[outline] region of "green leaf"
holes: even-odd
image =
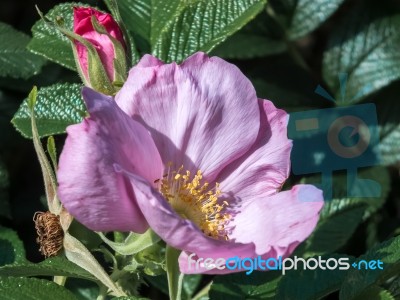
[[[234,1],[230,0],[208,1],[187,1],[176,0],[165,2],[158,2],[152,8],[152,22],[151,39],[152,51],[154,55],[167,62],[174,61],[181,61],[191,54],[198,51],[208,52],[255,17],[263,8],[266,2],[265,0],[248,0]]]
[[[65,287],[69,290],[80,300],[91,300],[96,299],[99,294],[99,285],[94,282],[69,277],[65,283]]]
[[[308,269],[304,271],[302,262],[298,262],[298,269],[288,271],[279,283],[277,291],[276,299],[288,300],[303,299],[320,299],[340,289],[340,287],[347,273],[347,270],[340,270],[339,268],[332,270],[324,270],[320,268],[313,270]],[[349,264],[353,260],[352,257],[344,255],[336,255],[322,256],[321,259],[326,261],[328,259],[332,258],[336,259],[345,258],[349,258]],[[314,258],[318,260],[320,258],[316,257]]]
[[[19,262],[17,261],[13,264],[0,267],[0,276],[11,276],[15,277],[26,276],[64,276],[84,279],[93,281],[98,282],[96,278],[85,270],[63,257],[57,256],[58,257],[49,258],[39,263],[33,263],[26,261]]]
[[[11,264],[15,262],[26,262],[25,256],[25,252],[24,247],[22,242],[19,238],[16,232],[10,229],[0,226],[0,266]]]
[[[151,19],[152,7],[151,0],[118,0],[118,4],[120,9],[121,16],[124,21],[124,23],[128,30],[138,35],[145,40],[150,41],[151,23]]]
[[[0,292],[2,299],[7,300],[22,300],[20,299],[29,300],[73,300],[77,299],[72,293],[63,287],[53,282],[47,280],[32,278],[14,278],[12,277],[8,278],[0,277]]]
[[[345,101],[347,103],[358,101],[392,82],[400,78],[400,32],[398,29],[400,25],[400,14],[394,14],[397,10],[390,7],[390,2],[380,2],[369,0],[361,3],[348,13],[345,14],[343,20],[338,21],[342,26],[335,26],[328,43],[327,50],[324,54],[323,63],[323,77],[333,92],[336,99],[340,99],[340,85],[337,75],[342,72],[348,73],[347,90]]]
[[[30,39],[27,35],[14,29],[9,25],[0,22],[0,76],[9,76],[15,78],[21,78],[26,79],[39,72],[46,61],[39,56],[31,53],[26,49],[26,47]]]
[[[264,10],[252,21],[236,33],[234,34],[225,41],[219,45],[212,51],[212,55],[230,59],[246,59],[265,56],[280,53],[286,50],[286,44],[284,40],[282,30],[278,28],[276,23]]]
[[[46,87],[39,90],[35,108],[35,113],[36,121],[40,137],[64,133],[67,126],[81,122],[86,113],[86,109],[81,97],[81,85],[77,84],[56,84],[49,87]],[[31,122],[29,110],[26,99],[14,116],[12,122],[18,131],[25,137],[32,138]]]
[[[167,62],[174,61],[181,61],[191,54],[198,51],[209,52],[217,45],[242,27],[257,15],[265,7],[266,0],[248,0],[234,1],[230,0],[194,1],[190,0],[186,1],[175,0],[169,1],[133,0],[120,0],[118,2],[124,23],[129,30],[151,45],[151,51],[154,55]]]
[[[376,269],[366,269],[363,267],[360,269],[350,269],[345,279],[340,291],[340,299],[353,299],[362,295],[366,289],[368,289],[374,286],[379,286],[383,284],[392,277],[400,273],[400,236],[398,236],[382,243],[369,250],[366,254],[359,257],[356,261],[366,260],[367,262],[371,260],[379,260],[383,262],[383,269],[376,268]]]
[[[234,300],[249,299],[255,300],[260,299],[276,299],[276,290],[278,283],[282,279],[280,271],[269,271],[267,272],[254,272],[249,275],[243,273],[239,273],[220,276],[215,277],[209,293],[210,299],[217,300],[221,300],[230,299]]]
[[[291,40],[299,38],[314,30],[332,15],[336,11],[343,1],[344,0],[321,0],[317,1],[301,0],[269,0],[268,9],[286,31],[286,36]]]
[[[48,24],[43,20],[41,19],[36,22],[32,28],[33,37],[28,46],[29,50],[63,66],[72,70],[76,70],[76,66],[70,40],[55,27]],[[57,5],[44,16],[51,21],[62,18],[65,28],[72,31],[73,27],[73,7],[76,6],[87,7],[87,5],[76,2],[74,3],[65,3]]]
[[[376,198],[347,198],[346,182],[347,174],[335,174],[333,177],[333,189],[334,193],[332,201],[326,201],[322,211],[321,211],[319,223],[313,233],[307,240],[304,246],[307,256],[333,252],[343,247],[353,234],[359,224],[380,208],[384,203],[390,189],[390,177],[386,168],[382,167],[367,168],[369,169],[360,170],[358,174],[359,178],[370,179],[377,181],[381,187],[381,196]],[[310,177],[304,181],[308,183],[316,183],[316,177]],[[367,195],[369,186],[368,185],[364,191]]]

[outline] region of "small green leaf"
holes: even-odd
[[[55,27],[48,24],[42,19],[38,20],[32,28],[33,37],[28,45],[28,49],[37,54],[41,55],[50,60],[72,70],[76,70],[76,66],[70,40]],[[55,21],[58,18],[62,18],[65,28],[72,31],[73,27],[73,6],[87,7],[87,5],[77,2],[75,3],[65,3],[57,5],[44,16],[51,21]]]
[[[246,299],[259,300],[276,299],[276,290],[278,283],[282,277],[280,271],[257,272],[257,271],[247,275],[243,272],[239,273],[220,276],[215,277],[209,293],[210,299],[217,300],[223,300],[228,299],[237,300]]]
[[[301,299],[320,299],[340,289],[340,287],[347,273],[347,270],[341,270],[337,268],[333,270],[327,270],[324,263],[322,263],[325,269],[318,268],[314,270],[309,269],[304,270],[303,263],[299,261],[297,270],[290,270],[283,277],[278,286],[276,299],[288,300]],[[338,260],[341,258],[347,258],[349,263],[353,262],[353,258],[349,256],[336,254],[334,255],[316,257],[313,259],[320,260],[327,260],[331,258]]]
[[[0,22],[0,76],[4,77],[9,76],[15,78],[21,78],[26,79],[38,73],[41,69],[45,62],[43,58],[28,51],[26,47],[30,39],[27,35],[14,29],[8,25]]]
[[[35,117],[40,137],[64,133],[67,126],[81,122],[86,113],[86,109],[81,97],[81,85],[77,84],[56,84],[52,86],[40,89],[37,96],[37,102],[34,109],[35,111]],[[12,122],[18,131],[25,137],[31,138],[32,134],[30,114],[27,101],[24,101],[19,109],[13,117]]]
[[[361,296],[365,290],[370,288],[373,286],[379,286],[385,283],[390,278],[399,274],[400,272],[400,236],[398,236],[378,245],[371,249],[365,254],[359,257],[356,261],[366,260],[367,262],[371,260],[380,260],[383,264],[383,269],[378,268],[376,264],[374,269],[366,269],[363,267],[360,269],[350,269],[345,279],[340,291],[340,299],[354,299]]]
[[[8,265],[13,263],[24,262],[26,261],[25,254],[24,246],[22,242],[19,238],[16,232],[10,229],[4,227],[0,227],[0,266]]]
[[[57,170],[57,152],[54,138],[53,136],[49,136],[47,140],[47,150],[48,152],[53,165],[54,170]]]
[[[135,254],[147,248],[160,241],[160,238],[150,229],[143,234],[139,234],[131,232],[125,240],[124,242],[120,243],[113,242],[106,238],[104,234],[100,232],[98,233],[102,240],[114,250],[120,254],[125,255],[130,255]]]
[[[343,1],[344,0],[321,0],[317,1],[301,0],[269,0],[268,9],[272,11],[272,15],[275,17],[285,30],[288,38],[292,40],[303,36],[315,29],[327,19],[336,11]]]
[[[58,257],[49,258],[39,263],[32,263],[27,261],[23,261],[19,262],[17,261],[13,264],[0,267],[0,276],[12,276],[16,277],[25,276],[64,276],[84,279],[93,281],[98,282],[96,278],[82,268],[63,257],[57,256]]]
[[[28,107],[30,111],[33,111],[36,103],[37,97],[37,88],[38,87],[34,86],[30,93],[29,93],[27,101]]]
[[[53,282],[47,280],[32,278],[15,278],[11,277],[7,278],[3,277],[0,277],[0,294],[2,299],[7,300],[55,300],[53,299],[62,300],[76,300],[77,298],[69,291],[63,287]]]
[[[335,26],[327,47],[323,60],[323,77],[333,92],[336,99],[341,99],[340,83],[338,79],[339,73],[348,73],[348,77],[345,100],[346,103],[355,102],[376,91],[394,81],[400,79],[400,36],[400,32],[398,29],[400,25],[400,14],[393,14],[398,10],[390,8],[390,2],[379,2],[372,0],[368,0],[362,2],[351,11],[345,14],[343,20],[338,21],[342,26]]]

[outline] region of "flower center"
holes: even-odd
[[[168,172],[161,181],[160,191],[168,201],[174,210],[184,218],[193,221],[206,235],[216,239],[221,239],[228,240],[225,227],[230,218],[230,215],[221,211],[229,204],[225,201],[219,201],[218,198],[221,194],[218,183],[216,183],[214,188],[210,190],[208,182],[202,183],[203,176],[201,170],[197,170],[199,171],[192,177],[190,171],[182,172],[183,166],[175,172]]]

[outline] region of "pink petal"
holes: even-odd
[[[143,124],[150,131],[162,157],[164,163],[173,162],[177,168],[183,165],[185,169],[193,171],[201,169],[205,177],[210,181],[218,174],[221,169],[245,153],[255,141],[259,128],[260,113],[254,88],[248,79],[242,74],[238,68],[216,57],[209,58],[204,53],[197,53],[186,60],[182,65],[170,64],[160,65],[159,61],[150,62],[149,57],[131,70],[127,82],[117,95],[116,100],[119,106],[129,115]]]
[[[277,255],[284,256],[291,253],[297,245],[306,239],[311,233],[315,227],[319,218],[319,212],[324,204],[323,200],[322,191],[311,185],[296,185],[289,191],[283,191],[269,197],[262,197],[245,201],[229,224],[233,228],[229,238],[241,243],[254,243],[256,247],[256,254],[261,255],[268,252],[272,246],[277,251]]]
[[[169,204],[159,192],[150,186],[148,182],[139,176],[128,172],[117,165],[116,169],[129,177],[139,206],[143,214],[147,220],[150,226],[168,245],[181,250],[192,252],[204,257],[216,258],[219,257],[229,257],[233,255],[238,255],[245,256],[254,252],[254,244],[233,243],[226,241],[217,240],[206,236],[203,233],[192,221],[182,218],[173,210]]]
[[[123,113],[118,107],[112,98],[95,92],[85,87],[82,93],[91,116],[81,123],[67,128],[68,136],[60,158],[58,174],[60,200],[70,213],[80,222],[89,228],[96,231],[109,231],[114,230],[143,232],[147,229],[148,225],[136,203],[131,186],[125,177],[114,170],[114,164],[119,164],[131,172],[139,174],[150,182],[162,177],[162,166],[161,159],[148,131],[141,125]]]
[[[292,145],[292,141],[287,138],[287,128],[288,116],[286,112],[277,108],[268,100],[259,100],[261,115],[261,124],[257,139],[249,151],[240,158],[226,167],[216,179],[221,183],[220,190],[228,194],[232,194],[246,201],[256,197],[264,197],[274,194],[278,192],[289,175],[290,169],[290,153]]]

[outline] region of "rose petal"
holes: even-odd
[[[91,116],[79,124],[67,127],[68,136],[60,158],[58,174],[60,200],[70,213],[80,222],[92,230],[101,231],[115,230],[143,232],[149,227],[136,203],[130,184],[123,175],[114,171],[114,164],[118,163],[131,172],[139,174],[150,182],[162,177],[162,166],[161,159],[148,131],[141,125],[122,112],[111,97],[105,96],[85,87],[82,92]]]
[[[185,169],[193,171],[202,170],[205,178],[210,181],[218,174],[221,169],[245,153],[255,141],[259,128],[260,113],[254,88],[248,79],[242,74],[238,68],[216,57],[208,58],[204,53],[197,53],[189,58],[181,65],[172,64],[160,65],[159,62],[148,63],[150,58],[146,57],[146,63],[139,63],[140,66],[149,65],[150,67],[134,67],[130,73],[127,82],[117,95],[116,100],[119,106],[128,114],[143,124],[150,131],[162,157],[164,163],[175,162],[175,169],[183,165]]]
[[[260,128],[257,139],[249,151],[240,158],[226,167],[218,176],[217,181],[220,182],[220,188],[224,193],[235,195],[236,199],[241,199],[244,201],[258,197],[265,197],[274,194],[278,192],[289,175],[290,169],[290,153],[292,145],[292,141],[287,138],[287,127],[288,117],[287,113],[282,110],[278,109],[268,100],[260,100],[261,120]]]
[[[253,199],[245,201],[240,209],[232,219],[229,224],[233,228],[229,238],[241,243],[254,243],[256,246],[256,254],[261,255],[269,251],[271,246],[276,249],[278,255],[283,256],[292,251],[297,245],[308,237],[315,227],[319,218],[319,212],[324,204],[323,200],[322,191],[311,185],[296,185],[289,191],[284,191],[269,197]]]

